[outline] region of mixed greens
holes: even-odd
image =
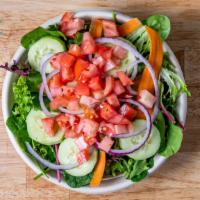
[[[148,175],[148,170],[154,166],[154,159],[156,155],[169,157],[177,153],[181,146],[183,135],[182,125],[176,115],[177,100],[182,93],[190,94],[186,85],[178,74],[170,59],[169,52],[163,52],[162,42],[166,40],[170,32],[170,21],[167,16],[159,15],[151,16],[141,22],[136,18],[124,23],[117,22],[117,14],[113,12],[113,21],[101,19],[92,19],[86,22],[82,19],[76,18],[73,13],[66,12],[58,24],[50,25],[47,29],[39,27],[22,37],[21,44],[26,50],[28,63],[18,62],[9,68],[7,64],[0,67],[16,73],[20,75],[13,85],[14,102],[10,116],[7,120],[7,126],[15,136],[22,150],[30,156],[41,170],[41,174],[37,175],[35,180],[44,175],[48,177],[48,172],[56,173],[58,181],[63,180],[71,187],[76,188],[90,184],[91,187],[97,187],[105,177],[117,177],[121,175],[134,182],[139,182]]]

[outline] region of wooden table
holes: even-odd
[[[18,45],[22,35],[50,18],[60,14],[67,10],[76,10],[86,8],[97,8],[114,10],[118,10],[129,15],[144,18],[152,14],[159,13],[168,15],[171,19],[172,25],[172,30],[168,42],[178,57],[184,71],[186,80],[192,95],[189,99],[189,106],[186,129],[184,135],[184,141],[181,151],[167,162],[160,170],[147,179],[133,187],[113,194],[94,196],[85,195],[72,192],[56,186],[42,179],[33,182],[34,172],[28,168],[15,151],[8,138],[3,121],[2,114],[0,116],[0,200],[29,200],[33,200],[37,199],[42,200],[52,200],[56,199],[60,200],[91,199],[105,200],[109,199],[113,200],[124,199],[122,200],[145,199],[173,199],[200,199],[200,121],[200,22],[200,0],[101,0],[47,0],[43,1],[39,0],[0,0],[0,64],[10,60]],[[0,75],[0,85],[1,87],[5,73],[1,70]]]

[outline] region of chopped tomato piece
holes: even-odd
[[[61,79],[63,83],[67,83],[68,81],[72,81],[74,79],[73,66],[75,62],[75,57],[67,53],[64,53],[61,58],[61,69],[60,73],[61,75]]]
[[[77,134],[74,130],[68,129],[66,129],[64,137],[67,138],[75,138],[79,136],[79,134]]]
[[[61,23],[65,22],[69,22],[73,17],[74,14],[71,12],[65,12],[61,19]]]
[[[94,91],[103,89],[102,88],[102,82],[100,77],[99,76],[91,78],[91,80],[89,82],[89,87]]]
[[[97,142],[97,139],[94,137],[90,138],[89,139],[88,137],[87,142],[89,145],[90,146],[91,146]]]
[[[70,126],[69,121],[69,116],[68,116],[64,114],[61,114],[57,116],[56,119],[55,119],[59,127],[63,129],[64,130],[65,130]]]
[[[88,68],[89,64],[90,63],[84,60],[79,58],[78,60],[77,58],[77,60],[74,67],[74,71],[75,79],[78,80],[82,72],[87,68]]]
[[[81,151],[88,148],[89,146],[87,142],[86,142],[84,137],[83,136],[79,136],[81,137],[78,137],[75,141],[76,144]]]
[[[104,95],[106,96],[111,93],[114,87],[115,81],[114,83],[114,79],[110,76],[107,76],[105,80],[105,84]]]
[[[112,48],[108,46],[101,44],[97,44],[97,51],[98,55],[102,56],[103,59],[107,60],[111,59],[112,53]]]
[[[115,133],[117,134],[121,134],[129,132],[128,131],[127,126],[125,125],[114,125],[115,129]]]
[[[120,115],[121,114],[130,120],[134,119],[136,117],[137,113],[137,111],[128,104],[123,104],[121,107],[119,113],[120,111]]]
[[[53,76],[49,81],[49,88],[51,93],[53,97],[62,95],[62,91],[61,86],[62,88],[62,83],[61,78],[59,74],[57,74]]]
[[[62,106],[66,107],[68,103],[68,101],[66,97],[62,96],[58,96],[54,98],[50,103],[50,108],[54,110],[55,110]]]
[[[79,45],[75,44],[70,44],[68,52],[69,53],[74,56],[78,57],[81,56],[81,49]]]
[[[95,53],[96,49],[96,47],[95,42],[93,38],[89,32],[85,32],[83,35],[82,43],[81,45],[82,53],[86,55]]]
[[[100,124],[99,128],[99,132],[105,134],[109,136],[111,136],[115,134],[115,130],[114,125],[110,123],[105,123],[103,120]]]
[[[122,115],[118,114],[114,116],[108,120],[108,122],[113,124],[120,125],[118,124],[123,125],[127,125],[131,122]]]
[[[84,79],[82,80],[87,80],[88,79],[96,76],[99,75],[99,71],[97,66],[93,64],[89,64],[88,68],[86,69],[88,70],[84,70],[81,75],[81,80]]]
[[[108,152],[111,148],[114,142],[110,137],[106,136],[105,136],[101,142],[100,141],[99,148],[106,152]]]
[[[92,93],[94,98],[98,100],[102,99],[103,97],[104,99],[104,91],[102,90],[98,90],[100,91],[93,91]]]
[[[113,50],[113,55],[118,58],[122,60],[123,59],[127,57],[127,50],[119,46],[115,46]]]
[[[80,151],[77,156],[77,160],[80,165],[84,163],[90,159],[90,155],[89,151],[85,149],[85,150]]]
[[[118,58],[114,56],[113,55],[112,60],[115,64],[118,68],[121,64],[121,59]]]
[[[147,90],[141,90],[139,93],[139,97],[138,101],[148,108],[152,108],[156,100],[156,97],[153,95]]]
[[[104,67],[104,71],[106,72],[111,70],[117,67],[116,63],[111,59],[109,59],[106,63]]]
[[[45,130],[49,136],[54,136],[56,133],[58,129],[58,127],[56,121],[54,117],[51,117],[47,118],[43,118],[42,121],[43,126]]]
[[[115,22],[107,20],[102,20],[103,26],[103,30],[105,38],[106,37],[118,37],[119,35],[116,24]]]
[[[78,99],[72,99],[68,101],[67,108],[71,111],[79,111],[80,109],[80,107]]]
[[[61,68],[60,61],[61,63],[61,58],[63,54],[64,53],[59,53],[55,54],[50,60],[50,63],[53,68],[56,69],[60,69]]]
[[[133,84],[133,81],[124,73],[126,72],[120,71],[118,72],[117,73],[117,74],[123,86],[128,86]]]
[[[106,99],[109,104],[114,107],[116,107],[120,106],[120,103],[116,95],[114,94],[110,94],[112,95],[109,95]]]
[[[106,119],[104,120],[109,120],[115,116],[117,115],[117,113],[112,106],[110,106],[107,102],[106,104],[105,102],[101,104],[100,107],[100,114],[101,118]]]
[[[102,56],[96,56],[92,59],[92,63],[96,65],[101,69],[102,69],[102,68],[105,64],[106,62]]]
[[[62,86],[61,88],[62,92],[62,96],[63,95],[67,97],[70,97],[74,95],[74,87],[66,86]]]
[[[88,96],[90,95],[90,89],[86,83],[80,83],[82,82],[78,83],[75,89],[75,94],[77,95],[81,95],[79,96],[83,95]]]
[[[84,117],[89,119],[93,119],[98,117],[98,116],[95,111],[95,110],[88,107],[85,107],[84,110]]]
[[[92,19],[90,27],[90,32],[93,37],[93,38],[97,38],[101,37],[103,29],[102,21],[98,19]]]
[[[119,95],[124,93],[125,91],[125,89],[119,80],[115,80],[114,85],[114,91],[116,95]]]
[[[80,100],[80,104],[87,106],[91,108],[95,106],[99,103],[99,100],[93,98],[88,96],[83,96],[85,95],[81,96]]]

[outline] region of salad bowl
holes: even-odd
[[[62,179],[59,183],[57,180],[55,174],[49,173],[48,177],[44,176],[45,179],[57,185],[65,188],[74,190],[78,192],[90,194],[102,194],[119,191],[119,190],[127,188],[134,185],[135,183],[120,176],[109,178],[104,179],[100,186],[94,188],[86,186],[79,188],[70,188]],[[12,74],[11,72],[7,72],[4,80],[2,94],[2,105],[3,115],[5,123],[10,115],[13,102],[12,84],[16,79],[16,75]],[[36,174],[40,174],[40,169],[26,153],[22,151],[15,137],[11,131],[6,127],[7,132],[10,140],[16,151],[23,160]],[[75,17],[78,17],[86,19],[89,18],[101,18],[111,20],[113,16],[111,11],[91,10],[84,10],[75,13]],[[186,117],[187,111],[187,98],[186,94],[181,94],[178,99],[177,104],[177,113],[179,120],[182,124],[185,124]],[[181,78],[184,82],[183,74],[180,66],[177,59],[172,51],[166,42],[163,42],[163,47],[164,51],[169,53],[169,57],[172,63],[175,67],[176,72]],[[148,170],[150,176],[157,169],[168,159],[160,155],[156,155],[154,161],[154,167]],[[12,59],[10,63],[17,62],[24,57],[25,50],[21,45],[16,51]],[[57,24],[60,20],[62,16],[58,16],[49,20],[45,23],[40,26],[46,28],[50,25]],[[120,13],[116,13],[116,17],[119,22],[125,22],[131,19],[131,17]]]

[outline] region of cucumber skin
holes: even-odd
[[[161,141],[160,134],[157,128],[153,125],[150,138],[148,140],[146,144],[138,150],[132,153],[127,155],[128,156],[136,160],[144,160],[151,157],[157,153],[159,149]],[[125,150],[131,147],[131,139],[132,138],[140,137],[139,134],[138,136],[134,136],[130,138],[119,139],[120,148],[124,149]],[[132,123],[134,123],[136,127],[137,122],[138,123],[140,123],[139,127],[144,126],[146,122],[145,120],[136,120]]]
[[[66,49],[65,42],[60,39],[56,37],[50,36],[46,36],[44,37],[43,37],[34,43],[30,48],[28,52],[28,59],[29,63],[33,69],[40,72],[40,64],[41,58],[45,55],[46,55],[50,53],[56,53],[65,51]],[[50,49],[49,47],[49,50],[45,52],[42,52],[43,48],[44,49],[45,44],[46,46],[46,47],[50,46],[50,43],[48,41],[49,40],[50,42],[54,42],[54,43]],[[46,73],[51,73],[49,72],[53,71],[53,68],[52,68],[50,63],[48,63],[47,66]],[[53,49],[53,45],[57,45],[56,49]],[[56,41],[57,43],[57,44],[55,43]],[[41,48],[38,47],[41,46]],[[47,41],[45,41],[46,39]]]
[[[27,116],[26,120],[27,128],[28,133],[30,138],[42,144],[47,145],[52,145],[60,143],[63,139],[64,135],[64,132],[60,130],[54,135],[56,136],[49,136],[45,131],[42,124],[41,119],[46,117],[44,113],[40,110],[38,110],[32,109]]]

